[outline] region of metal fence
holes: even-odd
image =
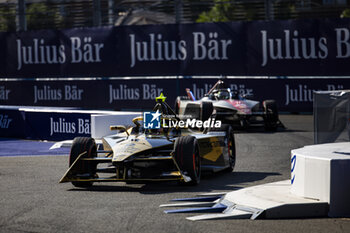
[[[350,11],[350,0],[216,0],[212,1],[204,0],[86,0],[0,0],[0,31],[5,31],[47,29],[57,29],[81,27],[116,25],[153,24],[176,23],[206,22],[221,21],[236,21],[259,20],[314,18],[337,18],[346,12]]]

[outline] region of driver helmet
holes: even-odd
[[[227,89],[223,90],[220,90],[217,94],[217,98],[219,99],[223,99],[225,100],[230,99],[230,91],[229,89],[225,90]]]

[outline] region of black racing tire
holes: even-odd
[[[278,112],[277,105],[275,100],[265,100],[264,102],[263,100],[264,116],[264,120],[265,130],[268,131],[276,131],[278,126],[279,117]]]
[[[188,100],[190,99],[186,96],[178,96],[175,101],[174,110],[177,115],[179,114],[180,104],[181,101],[184,100]]]
[[[236,163],[236,150],[235,139],[233,130],[231,126],[229,126],[226,131],[227,133],[228,140],[227,145],[229,161],[229,166],[227,170],[231,172],[233,171]]]
[[[73,141],[70,153],[69,160],[69,167],[73,164],[80,154],[86,151],[88,153],[83,157],[86,158],[92,158],[97,156],[97,147],[94,139],[93,138],[85,137],[76,137]],[[97,164],[95,162],[89,161],[77,161],[77,163],[72,171],[71,170],[72,175],[83,174],[90,174],[90,177],[95,177],[96,175],[96,168]],[[72,182],[72,184],[76,187],[91,187],[93,183],[89,181],[85,182],[81,181],[83,182]]]
[[[226,133],[226,137],[227,137],[225,146],[227,147],[228,155],[229,167],[228,165],[227,171],[232,172],[234,169],[236,162],[236,149],[234,133],[232,126],[229,124],[222,124],[220,128],[212,128],[208,131],[223,131]]]
[[[212,115],[213,111],[213,106],[212,102],[204,101],[202,103],[201,101],[200,110],[200,120],[204,121],[208,120],[211,115]]]
[[[191,178],[191,181],[184,184],[195,185],[200,184],[201,170],[201,162],[198,143],[195,137],[189,135],[187,136],[183,136],[176,139],[174,147],[174,157],[176,162],[180,169],[183,173]]]

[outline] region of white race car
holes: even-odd
[[[187,96],[178,96],[175,102],[175,110],[180,118],[198,118],[202,120],[206,120],[213,114],[215,114],[217,119],[221,120],[225,123],[239,123],[244,128],[255,125],[259,125],[263,124],[267,131],[275,131],[279,126],[284,127],[280,120],[279,121],[277,106],[275,100],[266,100],[261,103],[258,101],[251,100],[244,96],[240,95],[235,91],[231,91],[230,88],[226,88],[223,81],[219,80],[207,94],[201,100],[196,100],[189,88],[186,88]]]

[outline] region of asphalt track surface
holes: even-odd
[[[223,173],[203,178],[199,186],[193,187],[182,186],[172,183],[154,183],[142,185],[129,185],[122,183],[99,183],[88,189],[75,188],[69,183],[59,184],[58,181],[67,169],[68,163],[68,157],[48,152],[49,156],[43,155],[45,150],[41,149],[40,156],[28,156],[36,153],[32,147],[25,155],[22,151],[16,156],[9,157],[0,155],[0,232],[153,232],[199,232],[203,233],[224,232],[318,232],[350,232],[350,218],[281,219],[273,220],[218,220],[191,222],[184,218],[196,214],[165,214],[159,205],[169,203],[170,199],[192,197],[202,193],[215,192],[228,192],[234,189],[281,180],[290,179],[290,150],[313,143],[313,129],[312,116],[306,115],[284,115],[280,118],[288,129],[272,133],[266,133],[260,129],[250,130],[246,132],[239,132],[235,135],[237,148],[237,163],[234,173]],[[5,150],[3,146],[0,151]]]

